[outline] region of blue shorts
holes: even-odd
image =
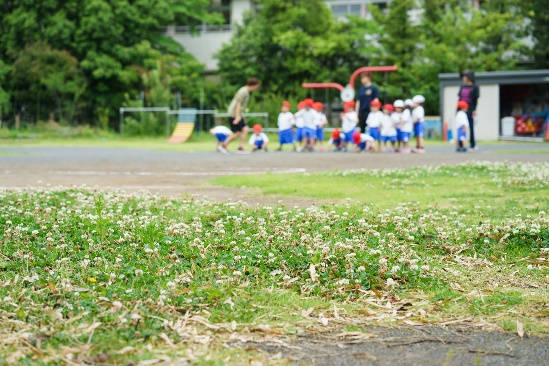
[[[324,141],[324,129],[320,127],[317,127],[316,135],[316,139],[320,141]]]
[[[316,139],[317,132],[316,129],[309,128],[305,127],[303,133],[303,137],[307,139],[307,140],[312,139]]]
[[[285,130],[279,131],[279,142],[281,145],[284,144],[292,144],[293,142],[293,138],[292,131],[291,129],[287,129]]]
[[[262,140],[257,140],[256,139],[255,144],[260,150],[264,144],[264,141]]]
[[[415,124],[414,125],[414,136],[417,137],[423,137],[424,133],[424,124],[423,122],[419,122]]]
[[[379,141],[381,138],[379,128],[375,127],[370,127],[369,130],[369,134],[374,140]]]
[[[301,142],[304,136],[304,128],[302,127],[298,127],[296,128],[295,141],[300,142]]]
[[[457,140],[460,141],[466,141],[467,139],[467,135],[464,126],[462,126],[457,129]]]
[[[227,135],[226,135],[222,133],[216,133],[215,136],[219,142],[225,142],[227,138]]]
[[[332,144],[337,147],[339,147],[341,144],[341,139],[334,139],[333,141],[332,139]]]
[[[388,142],[388,141],[393,143],[397,141],[397,136],[381,136],[381,141],[384,143]]]
[[[409,132],[402,132],[401,130],[401,137],[400,141],[404,142],[408,142],[410,141],[411,133]]]
[[[354,136],[355,130],[350,130],[352,131],[346,132],[344,133],[345,137],[345,142],[350,143],[354,143],[353,134]]]
[[[362,143],[358,144],[358,146],[361,150],[365,150],[366,148],[366,142],[360,142]]]
[[[396,138],[397,136],[397,141],[402,141],[402,133],[401,129],[398,128],[396,129],[397,133]]]

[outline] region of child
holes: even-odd
[[[250,136],[249,144],[253,147],[253,151],[264,150],[266,153],[268,150],[267,148],[269,140],[266,134],[262,132],[262,126],[256,123],[253,127],[253,133],[251,137]]]
[[[373,149],[373,138],[369,135],[364,133],[360,133],[360,131],[355,131],[353,135],[353,139],[357,149],[357,152],[361,152],[366,150],[366,149],[370,151]]]
[[[313,99],[308,98],[304,100],[304,110],[299,112],[300,116],[303,120],[303,137],[305,141],[305,150],[311,152],[314,150],[314,146],[316,141],[317,129],[317,125],[318,113],[313,109],[314,103]]]
[[[404,102],[405,107],[402,113],[401,138],[403,147],[400,150],[401,153],[410,153],[411,151],[409,144],[412,131],[413,133],[413,123],[411,109],[415,103],[410,99],[406,99]]]
[[[370,112],[366,121],[366,123],[369,129],[369,134],[377,143],[377,152],[381,152],[381,138],[379,129],[381,125],[381,121],[384,114],[380,111],[381,103],[379,100],[373,100],[370,105]]]
[[[317,128],[316,133],[317,131],[316,141],[320,148],[320,152],[324,150],[323,146],[324,138],[324,127],[328,122],[326,116],[323,112],[323,104],[320,102],[315,102],[313,108],[318,114],[317,123]]]
[[[395,145],[397,138],[397,133],[393,119],[391,115],[394,111],[393,105],[389,104],[385,104],[383,107],[383,117],[381,120],[381,140],[384,145],[384,149],[386,150],[388,140],[391,144],[393,151],[395,150]]]
[[[340,116],[342,123],[342,131],[345,136],[344,141],[341,147],[343,151],[347,151],[346,144],[354,142],[353,137],[356,127],[358,116],[354,109],[355,105],[355,101],[344,102],[344,112]]]
[[[424,133],[424,122],[425,114],[423,106],[422,106],[425,101],[424,97],[420,95],[415,95],[412,100],[414,104],[414,108],[412,112],[412,118],[414,126],[414,135],[416,139],[416,148],[414,151],[418,153],[424,153],[424,141],[423,137]]]
[[[228,138],[228,137],[232,135],[233,133],[230,129],[225,126],[222,125],[217,122],[218,124],[213,128],[209,131],[211,135],[215,136],[217,140],[216,151],[222,153],[227,154],[228,152],[223,145]]]
[[[329,143],[334,147],[333,151],[341,151],[344,141],[344,137],[345,135],[337,128],[335,128],[332,133]]]
[[[290,103],[287,101],[283,101],[281,108],[281,112],[278,117],[277,125],[279,129],[279,143],[280,145],[277,151],[282,151],[283,144],[292,144],[295,151],[295,142],[293,141],[292,130],[294,126],[295,121],[294,116],[290,111],[289,113]]]
[[[394,102],[393,104],[395,111],[391,116],[394,122],[396,130],[397,136],[397,146],[394,152],[400,152],[402,144],[402,133],[401,129],[404,121],[403,118],[403,111],[405,106],[404,101],[399,99]]]
[[[457,152],[466,152],[467,148],[464,145],[464,143],[467,139],[467,126],[469,125],[469,121],[468,117],[467,112],[469,108],[469,104],[464,101],[459,101],[457,105],[458,111],[455,118],[456,132]]]
[[[458,94],[459,98],[459,101],[463,101],[468,102],[469,108],[466,112],[468,119],[469,131],[470,147],[473,152],[477,150],[475,137],[474,132],[474,119],[476,116],[476,112],[478,100],[480,95],[479,87],[475,83],[475,74],[472,70],[468,69],[460,73],[462,80],[463,84],[460,89]]]
[[[304,121],[302,115],[305,107],[304,105],[304,101],[302,101],[298,103],[298,111],[295,115],[295,138],[294,147],[298,142],[299,146],[297,146],[296,151],[300,152],[303,148],[303,143]]]

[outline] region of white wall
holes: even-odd
[[[250,0],[233,0],[231,3],[231,24],[233,25],[241,23],[243,19],[243,13],[252,9],[252,1]]]
[[[213,71],[217,70],[217,60],[213,58],[214,54],[220,49],[223,43],[229,42],[233,34],[232,32],[207,32],[194,36],[187,33],[177,33],[171,37],[183,46],[187,52],[191,53],[200,62],[206,65],[206,71]]]
[[[500,101],[499,94],[499,85],[480,85],[480,97],[478,101],[477,112],[477,116],[475,128],[475,135],[476,139],[485,141],[498,140],[500,127],[499,118]],[[444,102],[443,106],[444,110],[443,121],[448,123],[450,128],[454,131],[453,135],[455,136],[455,130],[454,121],[458,99],[459,86],[446,86],[443,92]]]

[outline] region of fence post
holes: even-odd
[[[124,108],[120,108],[119,112],[120,118],[119,127],[121,138],[122,140],[124,137],[124,120],[123,116],[124,112]]]
[[[165,112],[166,118],[166,138],[170,138],[170,119],[169,108],[166,108]]]

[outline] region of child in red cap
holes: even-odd
[[[362,152],[366,150],[372,151],[373,147],[373,138],[369,135],[365,133],[360,133],[360,131],[355,131],[353,135],[353,139],[356,146],[357,152]]]
[[[283,101],[281,108],[281,112],[278,117],[278,121],[277,123],[279,131],[279,143],[280,145],[277,151],[282,151],[283,144],[292,144],[295,151],[295,143],[293,137],[292,131],[294,127],[295,123],[295,119],[293,114],[289,110],[291,104],[287,101]]]
[[[344,133],[345,137],[342,148],[343,151],[346,151],[346,144],[354,142],[353,135],[356,129],[356,125],[358,120],[358,116],[355,110],[355,101],[344,102],[344,112],[340,116],[342,123],[342,132]]]
[[[314,150],[314,146],[316,141],[316,134],[318,114],[313,108],[314,102],[312,99],[308,98],[303,101],[304,109],[300,111],[296,114],[296,119],[298,118],[302,119],[303,123],[303,140],[305,141],[305,145],[304,150],[311,152]],[[301,145],[303,146],[303,142]]]
[[[333,151],[341,151],[341,149],[344,143],[344,137],[345,135],[337,128],[335,128],[332,133],[329,143],[334,147]]]
[[[253,133],[251,137],[250,136],[249,144],[253,147],[253,151],[263,150],[263,151],[267,152],[268,150],[267,148],[269,140],[267,136],[263,131],[262,133],[262,126],[258,124],[255,124],[252,129],[253,129]]]
[[[300,152],[302,150],[303,146],[303,141],[304,135],[303,137],[304,129],[304,120],[302,117],[303,112],[305,108],[305,104],[304,101],[300,101],[297,106],[298,110],[296,114],[294,115],[295,121],[295,131],[294,146],[296,146],[298,142],[299,146],[297,146],[296,151]]]
[[[318,113],[316,122],[317,126],[316,133],[317,131],[316,142],[320,149],[320,152],[324,150],[323,144],[324,140],[324,127],[327,125],[328,121],[326,116],[323,112],[324,107],[322,103],[320,102],[315,102],[313,106],[313,109]]]
[[[377,147],[376,151],[379,152],[381,151],[381,137],[380,133],[381,121],[383,117],[383,113],[380,109],[381,107],[381,103],[378,99],[371,101],[370,108],[370,112],[366,121],[368,128],[368,132],[371,137],[377,142]]]
[[[390,104],[385,104],[382,109],[383,109],[383,117],[381,121],[381,142],[383,142],[384,148],[385,150],[387,146],[387,142],[391,142],[392,150],[395,151],[395,145],[397,138],[397,132],[395,126],[395,122],[392,117],[392,113],[394,112],[394,107]]]
[[[456,152],[466,152],[467,148],[464,145],[464,143],[467,139],[467,127],[469,123],[467,112],[469,108],[469,104],[464,101],[459,101],[457,105],[458,110],[456,114],[455,120],[456,130],[456,141],[457,145]]]

